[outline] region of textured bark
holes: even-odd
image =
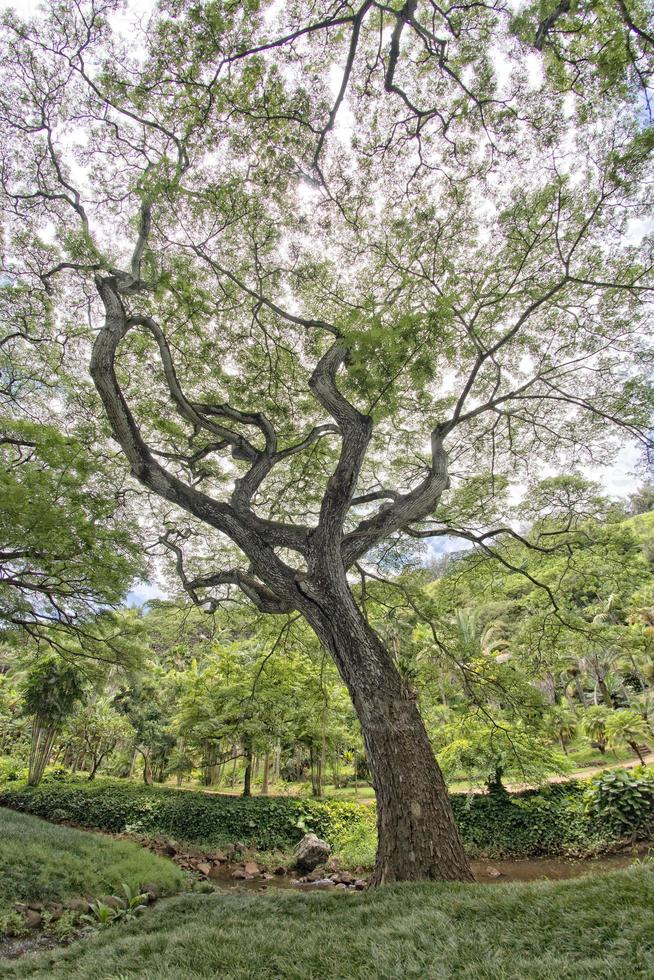
[[[453,815],[446,787],[413,696],[404,685],[389,653],[373,630],[369,627],[352,597],[343,573],[338,590],[326,585],[303,583],[303,594],[312,596],[302,611],[331,654],[350,693],[360,722],[377,800],[378,852],[371,884],[376,885],[409,880],[474,880]]]

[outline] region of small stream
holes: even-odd
[[[548,857],[517,860],[499,860],[471,861],[472,870],[479,883],[525,882],[543,880],[566,880],[592,874],[604,873],[628,867],[638,858],[642,859],[647,856],[649,848],[646,844],[629,851],[592,858],[578,859],[562,857]],[[494,871],[499,871],[501,875],[495,876]]]
[[[515,860],[471,860],[471,866],[478,884],[498,884],[510,882],[523,882],[549,880],[557,881],[613,871],[628,867],[637,859],[644,859],[654,844],[635,847],[629,851],[592,858],[578,859],[562,857],[549,857]],[[265,881],[260,878],[249,880],[231,878],[227,868],[225,874],[211,879],[214,886],[221,889],[237,888],[258,891],[281,888],[301,891],[332,890],[335,886],[319,883],[301,882],[287,876],[274,876]]]

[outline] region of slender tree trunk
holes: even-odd
[[[601,695],[603,703],[610,709],[614,709],[614,705],[604,679],[602,676],[598,675],[597,680],[598,685]]]
[[[631,741],[628,744],[637,755],[642,765],[645,765],[645,761],[642,755],[638,746],[635,742]]]
[[[314,745],[310,745],[310,751],[311,784],[312,792],[312,796],[319,797],[322,795],[321,780],[321,758],[320,754]]]
[[[146,785],[152,785],[153,779],[150,757],[146,753],[141,753],[143,757],[143,780]]]
[[[29,763],[28,778],[28,785],[37,786],[40,782],[50,757],[54,741],[58,730],[58,726],[35,716],[32,727],[32,734]]]
[[[245,768],[243,790],[242,797],[251,797],[252,759],[252,747],[250,737],[245,737],[244,743]]]
[[[578,673],[574,678],[575,688],[579,699],[583,707],[586,708],[588,707],[588,702],[582,685]]]
[[[375,869],[371,881],[375,885],[405,880],[474,880],[453,815],[446,788],[413,695],[405,687],[389,653],[361,614],[350,592],[344,570],[340,576],[331,575],[329,580],[302,582],[302,593],[309,598],[302,611],[318,636],[331,654],[349,691],[361,725],[368,761],[377,798],[378,850]]]
[[[264,756],[261,795],[267,796],[269,791],[269,781],[270,759],[270,754],[267,750]]]

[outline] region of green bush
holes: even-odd
[[[166,835],[191,844],[212,847],[239,841],[263,851],[286,850],[310,830],[327,840],[347,864],[371,864],[375,843],[375,807],[350,801],[301,799],[292,797],[238,798],[140,785],[120,780],[99,779],[95,783],[50,781],[33,788],[11,782],[0,786],[0,804],[52,820],[113,832],[132,832],[151,836]],[[590,783],[570,782],[521,793],[455,794],[451,796],[454,813],[468,852],[472,855],[523,857],[548,854],[581,854],[601,851],[627,837],[645,837],[654,820],[654,779],[646,771],[625,778],[614,772]]]
[[[8,782],[24,781],[27,777],[27,767],[21,762],[10,757],[0,757],[0,784]]]
[[[551,854],[581,854],[603,849],[614,841],[606,834],[599,823],[593,820],[586,810],[584,786],[580,783],[569,782],[564,784],[553,784],[540,790],[527,791],[517,794],[458,794],[451,797],[455,817],[468,851],[472,856],[481,855],[496,857],[524,857]]]
[[[600,774],[590,780],[585,797],[587,811],[596,821],[600,821],[617,836],[621,837],[627,834],[638,837],[647,836],[654,826],[654,776],[640,766],[637,770],[615,770]]]
[[[148,835],[164,834],[187,842],[219,846],[228,842],[242,841],[261,850],[283,849],[293,845],[308,831],[313,831],[337,847],[340,837],[358,821],[370,820],[370,816],[361,804],[344,801],[319,801],[289,798],[254,798],[246,799],[143,786],[123,781],[102,779],[92,783],[45,782],[38,787],[8,784],[0,787],[0,805],[53,820],[113,832],[131,832]]]

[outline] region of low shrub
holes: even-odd
[[[0,757],[0,784],[8,782],[24,781],[27,777],[27,768],[21,761],[8,757]]]

